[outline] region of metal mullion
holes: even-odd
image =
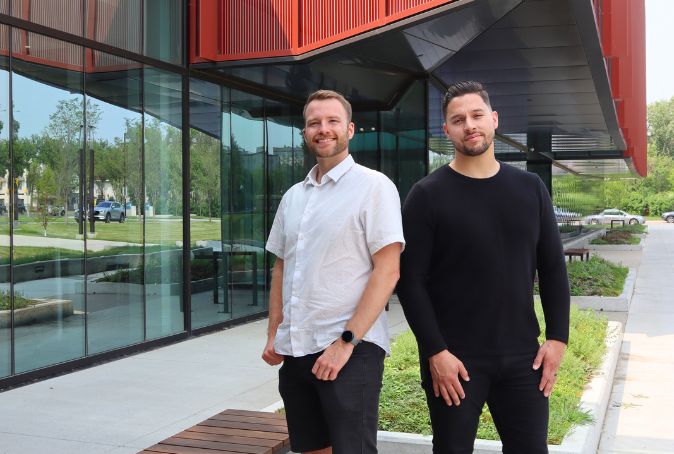
[[[86,219],[80,216],[80,221],[83,228],[83,273],[84,283],[83,287],[84,297],[84,357],[88,356],[88,304],[87,281],[87,249],[88,239]],[[88,150],[89,142],[88,134],[86,82],[85,72],[83,71],[81,77],[83,108],[83,119],[84,129],[83,134],[82,153],[86,161],[86,157]],[[81,47],[83,62],[83,68],[86,68],[86,47]],[[87,166],[85,166],[83,172],[86,179],[87,173]],[[90,214],[93,222],[93,207],[92,205]],[[93,180],[93,167],[92,172],[88,178]],[[84,188],[89,187],[85,182]],[[93,194],[86,194],[91,196],[93,201]],[[83,14],[83,24],[85,15],[87,14]],[[93,161],[93,152],[91,158]],[[79,161],[82,162],[81,156]],[[66,201],[66,209],[67,207],[67,199]]]
[[[143,327],[143,342],[147,342],[147,291],[145,275],[146,269],[146,204],[145,200],[146,196],[145,189],[145,101],[145,66],[143,66],[140,75],[140,83],[141,113],[140,142],[140,172],[141,198],[140,203],[142,204],[141,231],[142,235],[141,258],[141,265],[143,274],[142,283]]]
[[[183,265],[183,289],[182,293],[183,299],[182,304],[184,311],[184,327],[186,332],[191,332],[191,294],[190,290],[191,284],[190,241],[190,164],[190,142],[189,107],[189,79],[188,75],[182,75],[182,130],[183,128],[182,137],[182,181],[183,239],[182,261]]]
[[[191,313],[191,263],[190,250],[191,246],[190,203],[190,186],[191,182],[190,153],[191,142],[190,137],[190,113],[189,104],[190,90],[189,67],[187,73],[182,75],[182,126],[183,130],[182,137],[182,171],[183,179],[182,183],[183,235],[183,293],[184,323],[185,331],[191,333],[192,328]],[[187,67],[187,54],[189,53],[188,12],[187,2],[183,2],[182,13],[182,48],[181,63]]]
[[[13,121],[13,51],[13,41],[12,37],[13,33],[12,27],[7,27],[8,31],[8,45],[9,49],[8,56],[8,88],[9,94],[8,101],[9,141],[8,145],[9,175],[8,188],[11,188],[8,214],[9,226],[9,268],[10,290],[10,352],[10,376],[16,375],[15,358],[15,344],[14,315],[14,263],[13,256],[14,248],[13,244],[14,224],[14,213],[15,209],[14,198],[14,171],[13,148],[14,134]],[[10,13],[11,11],[11,0],[10,2]]]
[[[124,58],[125,59],[138,62],[171,72],[175,72],[186,75],[187,71],[185,67],[143,55],[135,53],[87,38],[58,30],[5,14],[0,13],[0,22],[26,31],[35,33],[59,40]],[[143,42],[143,36],[141,36],[141,45]]]

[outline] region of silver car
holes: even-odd
[[[618,209],[607,209],[598,214],[585,217],[584,219],[584,223],[589,224],[609,224],[613,221],[622,221],[626,224],[644,224],[645,220],[643,216],[630,214]]]
[[[124,209],[123,205],[117,202],[105,201],[98,203],[94,208],[94,220],[101,220],[108,223],[112,220],[116,220],[120,223],[124,222]]]
[[[661,214],[662,219],[669,223],[674,223],[674,211],[669,211],[671,212],[665,212]]]

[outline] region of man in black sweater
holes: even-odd
[[[539,177],[495,160],[493,140],[498,123],[498,114],[491,110],[488,94],[478,82],[460,82],[449,87],[443,103],[444,131],[456,150],[454,160],[421,180],[410,191],[403,208],[403,225],[407,246],[401,258],[401,277],[398,287],[398,294],[407,319],[418,341],[422,384],[426,392],[433,430],[433,453],[472,453],[480,415],[484,402],[488,404],[506,453],[547,453],[548,401],[568,340],[570,295],[562,247],[549,193]],[[533,305],[533,288],[536,271],[539,278],[540,294],[546,322],[546,340],[540,347],[537,338],[540,332]]]

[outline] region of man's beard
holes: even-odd
[[[321,155],[318,151],[318,146],[312,142],[305,142],[309,153],[315,157],[320,158],[327,158],[332,157],[338,155],[344,151],[348,146],[348,139],[344,138],[346,136],[336,135],[334,145],[331,151],[325,154],[325,150]]]
[[[493,136],[488,138],[485,134],[484,139],[484,143],[473,147],[466,147],[461,144],[453,144],[456,151],[466,156],[474,157],[482,154],[487,151],[493,142]]]

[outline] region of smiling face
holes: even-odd
[[[467,156],[479,156],[491,148],[493,152],[493,143],[495,131],[498,126],[498,115],[484,101],[478,94],[470,93],[452,99],[447,106],[445,113],[445,121],[443,129],[447,137],[453,144],[457,152]]]
[[[354,124],[348,120],[346,109],[337,99],[312,100],[307,106],[305,112],[305,122],[304,137],[308,150],[319,159],[333,158],[343,154],[348,154],[348,144],[354,133]]]

